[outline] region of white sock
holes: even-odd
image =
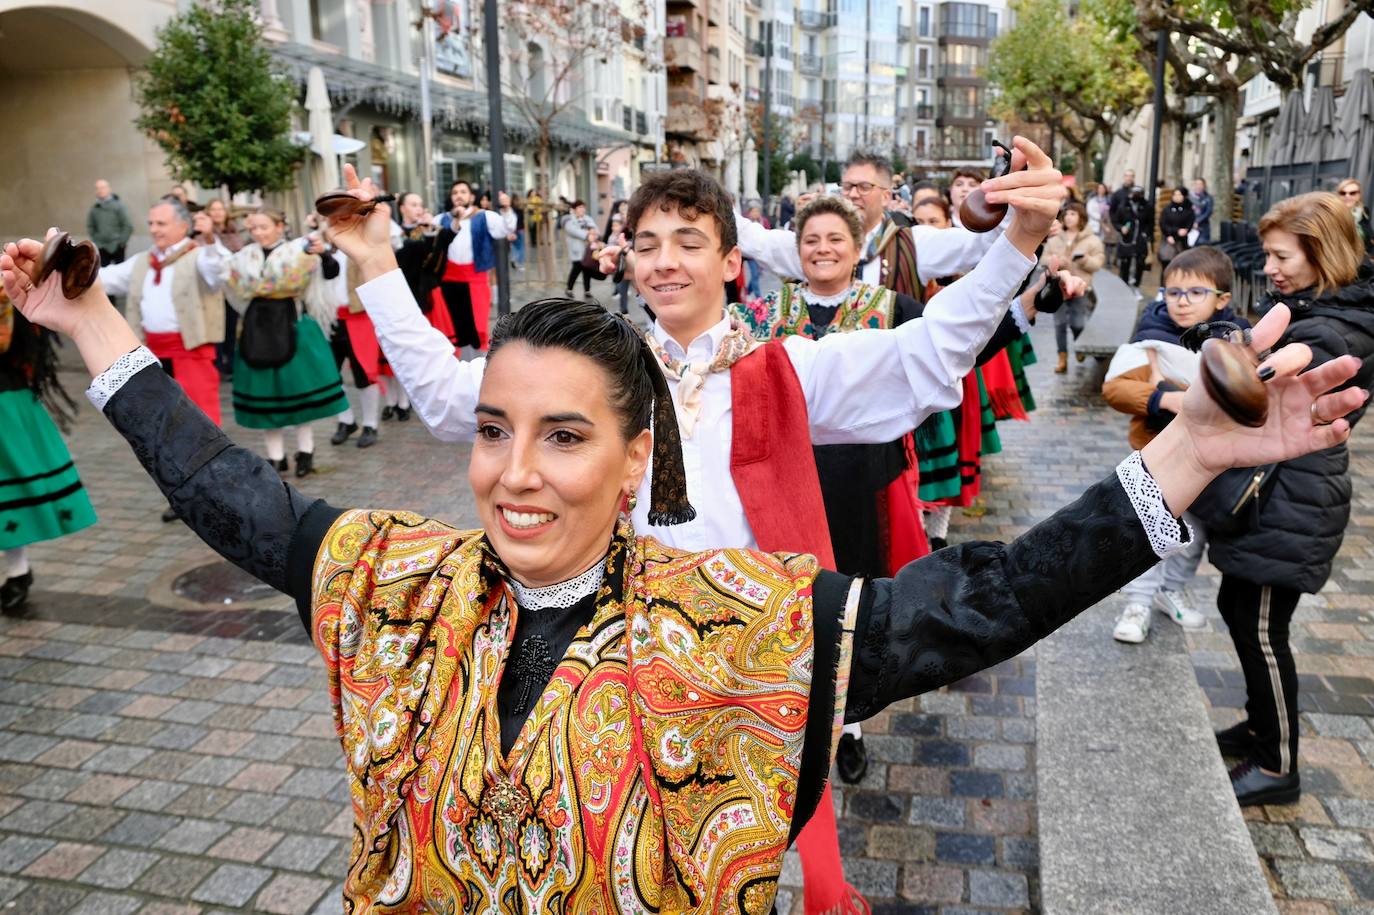
[[[270,461],[278,462],[285,457],[285,451],[283,429],[270,429],[264,431],[266,454]]]
[[[314,441],[313,428],[307,423],[303,423],[296,427],[298,448],[298,452],[313,454],[314,446]]]
[[[411,402],[406,391],[398,384],[396,385],[397,391],[397,408],[410,410]]]
[[[397,405],[397,394],[400,389],[399,384],[395,379],[385,379],[379,379],[379,385],[381,386],[385,405],[393,408]]]
[[[347,408],[337,416],[337,421],[346,425],[350,425],[355,423],[355,416],[350,403],[350,406]]]
[[[926,513],[925,518],[927,536],[946,539],[952,512],[952,506],[940,506]]]
[[[360,407],[363,426],[376,429],[379,424],[380,405],[381,393],[379,385],[375,384],[359,390]]]
[[[862,732],[860,723],[848,723],[843,726],[842,734],[848,734],[857,739],[862,739]]]
[[[27,553],[27,547],[19,547],[3,551],[8,568],[7,579],[22,576],[30,571]]]

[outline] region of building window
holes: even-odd
[[[925,128],[917,128],[915,132],[915,147],[918,154],[924,154],[927,146],[927,132]]]
[[[999,14],[997,11],[989,10],[987,15],[988,31],[989,37],[993,38],[997,37],[999,25]]]
[[[980,3],[943,3],[940,8],[940,23],[941,35],[948,36],[983,38],[988,37],[988,8]]]
[[[930,78],[930,60],[929,49],[925,47],[918,48],[917,71],[918,78]]]
[[[918,11],[918,34],[922,37],[930,37],[930,8],[927,6],[921,6]]]

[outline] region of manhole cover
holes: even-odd
[[[216,562],[197,567],[176,577],[172,583],[171,590],[176,596],[195,603],[208,606],[223,606],[251,602],[279,596],[276,590],[236,567],[225,562]]]

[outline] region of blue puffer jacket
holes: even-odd
[[[1352,491],[1347,448],[1345,444],[1281,463],[1259,508],[1259,527],[1241,534],[1214,538],[1209,545],[1210,559],[1222,572],[1259,584],[1278,585],[1314,594],[1326,583],[1349,520]],[[1298,341],[1312,348],[1312,367],[1346,354],[1361,359],[1361,367],[1348,386],[1374,389],[1374,265],[1365,261],[1354,284],[1314,296],[1309,292],[1286,296],[1274,295],[1261,304],[1262,311],[1281,301],[1292,309],[1292,320],[1279,346]],[[1354,426],[1367,410],[1367,403],[1347,417]]]

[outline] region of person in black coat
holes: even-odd
[[[1154,216],[1142,187],[1133,187],[1128,198],[1118,200],[1111,209],[1111,220],[1122,236],[1117,248],[1121,279],[1135,289],[1139,287],[1154,227]]]
[[[1228,473],[1211,486],[1201,503],[1210,536],[1210,560],[1223,573],[1217,605],[1230,631],[1246,679],[1246,720],[1216,735],[1223,754],[1242,758],[1230,775],[1240,804],[1294,803],[1299,797],[1298,754],[1298,680],[1289,640],[1289,624],[1301,594],[1318,592],[1328,579],[1350,515],[1352,490],[1347,446],[1342,444],[1284,462]],[[1360,368],[1349,384],[1369,391],[1374,385],[1374,265],[1364,259],[1363,248],[1349,214],[1334,194],[1317,191],[1280,202],[1260,221],[1259,230],[1266,254],[1265,272],[1274,286],[1260,306],[1264,312],[1281,302],[1289,307],[1293,318],[1279,345],[1302,343],[1311,348],[1313,367],[1347,354],[1360,358]],[[1365,414],[1364,404],[1346,417],[1353,426]]]
[[[1180,187],[1173,190],[1170,202],[1160,214],[1161,240],[1159,254],[1161,281],[1170,260],[1189,247],[1188,234],[1196,221],[1196,212],[1188,197],[1186,189]],[[1169,239],[1173,241],[1172,254],[1166,243]]]

